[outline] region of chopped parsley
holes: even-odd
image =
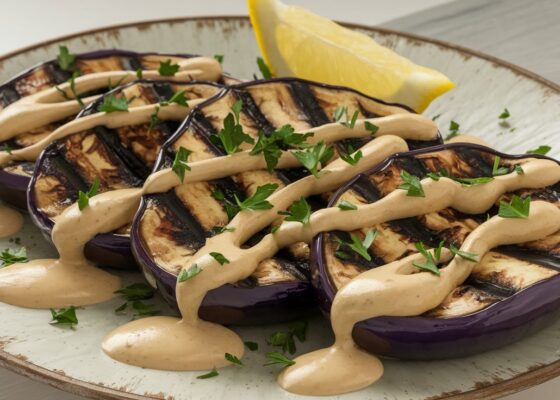
[[[551,146],[546,145],[542,145],[537,148],[530,150],[529,150],[525,153],[530,154],[545,155],[551,150]]]
[[[281,365],[285,367],[290,366],[295,364],[295,361],[294,361],[289,358],[278,352],[267,352],[265,356],[270,361],[267,363],[263,365],[265,366],[276,365]]]
[[[375,135],[379,129],[380,128],[376,125],[368,121],[365,121],[364,124],[366,130],[370,131],[372,135]]]
[[[271,334],[267,339],[267,343],[272,346],[276,347],[280,347],[284,353],[289,352],[290,354],[294,354],[296,350],[296,346],[294,338],[297,338],[300,342],[304,342],[306,340],[306,336],[308,324],[307,321],[297,321],[290,325],[288,331],[278,331]]]
[[[168,61],[160,61],[160,65],[158,71],[161,76],[173,76],[178,72],[180,68],[179,64],[172,64],[171,60],[166,60]]]
[[[404,183],[398,186],[398,189],[407,190],[407,196],[416,197],[426,197],[424,192],[419,178],[415,176],[410,174],[406,170],[401,170],[400,175]]]
[[[215,60],[216,60],[221,64],[223,64],[224,59],[224,55],[222,54],[216,54],[213,56]]]
[[[357,210],[357,206],[349,201],[343,200],[338,203],[337,207],[344,211],[351,210]]]
[[[214,226],[211,230],[214,235],[216,235],[220,234],[224,232],[231,232],[235,231],[235,228],[231,227],[223,226]]]
[[[266,200],[278,187],[278,184],[264,184],[266,185],[259,186],[253,196],[248,198],[241,202],[237,196],[238,195],[234,195],[237,205],[241,211],[246,210],[264,210],[273,208],[272,204]]]
[[[292,221],[299,222],[303,224],[308,224],[311,214],[311,208],[304,197],[302,197],[293,203],[288,209],[288,211],[281,211],[277,214],[288,216],[284,219],[287,221]]]
[[[511,115],[508,109],[506,108],[504,108],[504,109],[501,114],[500,114],[498,118],[504,122],[508,119]]]
[[[149,131],[150,131],[155,127],[163,122],[159,117],[159,113],[160,107],[158,106],[156,106],[154,111],[151,115],[150,118],[149,127]]]
[[[458,256],[472,262],[478,262],[478,255],[474,253],[462,251],[453,245],[450,245],[449,250],[456,256]]]
[[[99,109],[100,112],[112,113],[113,112],[127,112],[128,110],[129,101],[124,97],[117,97],[112,94],[104,97],[103,102],[100,106]]]
[[[84,210],[89,204],[89,199],[98,194],[98,192],[100,185],[100,180],[97,176],[91,186],[87,192],[84,192],[80,190],[78,193],[78,206],[80,211]]]
[[[27,252],[25,247],[22,247],[17,250],[11,249],[7,249],[3,250],[0,254],[0,268],[6,267],[12,265],[16,263],[24,262],[28,262]]]
[[[133,319],[136,319],[144,317],[153,316],[159,314],[160,310],[156,308],[156,305],[142,302],[142,301],[137,300],[132,302],[132,309],[134,310]]]
[[[154,295],[155,292],[153,288],[147,284],[142,282],[134,283],[124,288],[115,291],[116,294],[120,294],[125,300],[123,304],[115,309],[115,313],[121,313],[125,311],[128,307],[128,305],[132,302],[151,299]],[[138,311],[138,308],[142,308],[143,303],[139,304],[132,308]]]
[[[339,152],[339,155],[342,160],[349,164],[353,166],[357,164],[359,160],[363,157],[363,154],[361,150],[360,150],[356,152],[352,145],[348,145],[347,149],[346,147],[346,152]],[[353,156],[351,154],[355,153]]]
[[[456,177],[452,175],[446,168],[441,168],[438,173],[431,172],[426,175],[437,182],[441,177],[444,177],[453,180],[465,186],[472,186],[476,185],[485,184],[494,180],[494,178],[492,177],[465,178]]]
[[[434,122],[438,119],[440,118],[441,114],[442,113],[438,114],[433,117],[432,116],[432,121],[434,121]]]
[[[175,155],[175,157],[172,166],[172,170],[179,178],[182,184],[184,181],[185,171],[190,171],[191,169],[186,163],[189,157],[192,152],[189,150],[181,146]]]
[[[334,154],[334,150],[332,146],[328,146],[322,141],[314,145],[308,147],[300,151],[294,151],[293,154],[296,159],[307,169],[316,177],[318,176],[318,169],[322,167],[332,158]]]
[[[162,106],[167,106],[173,103],[175,103],[185,107],[188,107],[188,102],[186,96],[185,97],[186,90],[182,90],[174,93],[169,100],[160,102],[161,107]]]
[[[74,326],[78,324],[78,319],[76,313],[76,308],[73,306],[67,308],[55,309],[51,308],[50,311],[51,311],[52,319],[49,323],[52,325],[62,327],[66,327],[74,329]]]
[[[257,64],[260,71],[264,79],[268,79],[272,78],[272,74],[269,67],[261,57],[257,57]]]
[[[178,276],[178,282],[183,282],[192,278],[198,275],[202,270],[197,264],[193,264],[192,266],[187,269],[182,269]]]
[[[75,69],[75,64],[76,56],[70,52],[67,46],[59,46],[59,53],[57,56],[57,61],[60,68],[65,71],[71,71]]]
[[[435,260],[431,253],[427,251],[422,242],[416,242],[415,245],[416,249],[424,256],[425,260],[424,262],[413,261],[413,265],[420,269],[425,270],[434,274],[440,277],[440,272]],[[439,253],[441,253],[441,249],[440,247]]]
[[[233,364],[240,365],[238,366],[242,366],[244,365],[240,359],[234,355],[233,355],[229,353],[225,353],[224,356],[226,360]]]
[[[238,100],[232,105],[230,113],[226,117],[223,122],[223,127],[217,135],[211,135],[210,139],[212,143],[224,149],[227,154],[232,154],[239,151],[239,146],[243,143],[254,144],[255,142],[253,138],[244,132],[243,127],[239,122],[240,120],[240,113],[242,106],[242,101]]]
[[[524,174],[524,171],[521,165],[517,164],[519,165],[515,165],[514,170],[518,175]]]
[[[138,68],[135,73],[136,73],[137,78],[139,79],[143,79],[143,70],[140,68]]]
[[[2,150],[9,154],[9,155],[13,155],[12,154],[13,149],[7,144],[4,144]]]
[[[245,341],[244,343],[247,348],[251,351],[257,351],[259,347],[258,343],[250,341]]]
[[[209,379],[214,377],[219,376],[219,373],[215,367],[211,370],[211,371],[205,374],[197,376],[196,378],[199,379]]]
[[[513,195],[511,202],[508,203],[502,200],[500,203],[498,215],[503,218],[528,218],[529,214],[530,207],[531,197],[529,196],[524,199],[517,195]]]
[[[237,205],[229,200],[225,198],[225,196],[223,192],[218,188],[216,188],[211,194],[213,198],[221,202],[223,205],[229,220],[230,220],[238,213],[239,209]]]
[[[501,159],[499,156],[496,156],[494,160],[492,172],[492,176],[496,176],[508,174],[509,172],[509,168],[505,167],[499,167]]]
[[[456,121],[451,120],[450,123],[449,129],[449,133],[445,139],[446,141],[451,139],[455,137],[459,134],[459,130],[460,126]]]
[[[216,252],[210,252],[209,255],[215,259],[221,265],[223,265],[230,262],[222,253]]]
[[[348,243],[348,246],[355,252],[368,261],[371,261],[371,256],[368,251],[369,248],[373,242],[377,235],[377,230],[370,229],[367,233],[363,241],[361,241],[359,237],[354,234],[350,234],[351,239],[353,243]]]
[[[347,113],[348,111],[346,106],[337,106],[334,112],[333,117],[335,121],[348,128],[353,129],[357,120],[359,113],[356,109],[353,114],[349,121]]]

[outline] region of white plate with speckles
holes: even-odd
[[[0,303],[0,365],[71,392],[99,399],[220,399],[224,398],[265,399],[294,399],[299,397],[282,391],[275,383],[275,370],[263,368],[263,353],[247,353],[245,368],[225,368],[217,379],[195,380],[200,373],[154,371],[120,364],[105,356],[99,346],[102,337],[117,326],[127,321],[127,317],[115,315],[112,310],[120,304],[117,300],[79,310],[80,324],[76,331],[59,329],[49,325],[50,315],[48,311],[20,309]],[[440,70],[457,83],[457,88],[438,99],[424,113],[429,116],[441,115],[438,120],[442,134],[446,135],[450,120],[460,122],[461,132],[480,136],[498,149],[510,153],[522,152],[546,143],[553,146],[552,156],[560,156],[557,135],[560,130],[560,87],[529,72],[490,57],[445,43],[382,29],[351,25],[351,27],[373,36],[376,40],[418,63]],[[560,321],[535,335],[508,347],[462,359],[428,362],[412,362],[386,361],[386,374],[377,384],[362,391],[340,397],[344,399],[433,399],[448,398],[467,399],[494,398],[537,384],[560,374]],[[241,17],[212,17],[138,23],[77,34],[23,49],[0,59],[0,81],[4,81],[19,71],[43,60],[52,58],[60,44],[67,44],[75,53],[102,48],[122,48],[139,51],[186,52],[210,55],[225,54],[225,69],[237,77],[250,77],[256,70],[254,61],[258,51],[248,19]],[[53,256],[55,252],[28,220],[24,231],[18,234],[32,258]],[[328,324],[319,316],[311,321],[307,342],[297,348],[299,353],[327,345],[332,338]],[[266,348],[264,338],[279,327],[267,326],[236,329],[244,339],[259,342],[261,349]],[[510,127],[501,127],[497,117],[506,106],[511,113]],[[130,273],[123,277],[129,282],[142,280],[140,275]],[[15,246],[7,240],[0,240],[0,249]]]

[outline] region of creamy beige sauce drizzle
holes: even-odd
[[[0,112],[0,141],[4,141],[12,138],[19,134],[60,120],[78,113],[82,107],[76,100],[66,100],[62,94],[55,88],[51,88],[23,98],[11,104]],[[157,70],[143,70],[143,79],[158,80],[187,81],[195,80],[218,81],[222,75],[221,64],[212,58],[200,57],[178,61],[180,69],[174,76],[161,76]],[[125,84],[138,79],[135,72],[129,71],[106,71],[81,76],[75,79],[75,89],[77,93],[84,93],[108,87],[109,82]],[[74,97],[69,83],[63,83],[57,87],[70,97]],[[86,105],[94,101],[100,96],[92,96],[81,99]]]
[[[21,213],[11,208],[6,206],[0,205],[0,239],[10,236],[20,231],[23,225],[23,217]]]

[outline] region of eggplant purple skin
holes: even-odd
[[[462,357],[498,348],[510,344],[547,326],[560,316],[560,274],[525,288],[511,296],[475,313],[466,316],[445,318],[411,317],[376,317],[357,323],[353,330],[353,338],[359,346],[375,354],[406,360],[430,360]],[[322,312],[328,318],[336,290],[330,281],[326,267],[323,242],[324,234],[319,234],[313,239],[310,265],[316,299]],[[335,192],[329,201],[329,206],[333,206],[341,195],[359,178],[373,173],[383,168],[400,155],[411,155],[448,149],[466,147],[476,149],[483,149],[498,156],[511,159],[541,158],[559,162],[546,156],[534,155],[526,155],[512,156],[475,144],[454,143],[394,155],[372,169],[357,176]]]
[[[307,316],[313,312],[316,304],[311,282],[297,281],[245,288],[230,284],[224,285],[209,292],[204,299],[199,310],[199,316],[205,320],[222,324],[245,325],[253,325],[284,322]],[[138,264],[149,281],[155,286],[165,299],[172,307],[177,308],[177,303],[175,290],[177,277],[159,267],[150,257],[143,246],[139,233],[139,225],[141,217],[146,207],[146,201],[143,197],[133,222],[131,231],[132,251]],[[155,165],[154,172],[158,170],[165,161],[164,155],[167,149],[180,137],[194,113],[191,113],[177,130],[175,134],[168,139],[162,147]],[[342,89],[359,93],[359,92],[345,87],[323,84],[296,78],[275,78],[270,80],[253,81],[230,86],[236,88],[273,81],[278,82],[291,82],[296,81],[336,89]],[[226,94],[225,90],[195,108],[201,108]],[[378,99],[374,99],[384,104],[399,106],[413,112],[410,108],[399,104],[385,102]],[[421,142],[413,142],[410,146],[422,146]]]
[[[26,192],[31,180],[29,177],[10,173],[0,169],[0,199],[8,203],[21,210],[28,210]],[[152,52],[144,52],[142,53],[119,49],[104,49],[75,55],[79,59],[89,59],[113,56],[124,56],[135,57],[149,55],[157,55],[162,53]],[[0,85],[0,90],[4,87],[13,83],[18,79],[38,68],[47,64],[55,62],[51,60],[40,63],[21,72],[7,81]],[[166,54],[165,55],[181,57],[192,57],[195,55],[187,54]]]

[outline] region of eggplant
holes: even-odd
[[[138,53],[130,51],[113,49],[115,50],[100,50],[76,55],[75,65],[82,75],[107,71],[129,70],[133,73],[139,69],[158,69],[160,61],[195,57],[188,54]],[[56,60],[49,60],[24,71],[6,82],[0,86],[0,112],[9,105],[25,97],[50,88],[65,82],[71,77],[71,73],[60,68]],[[0,168],[0,199],[4,200],[19,208],[26,209],[26,190],[34,169],[34,162],[18,161]],[[75,117],[71,116],[30,131],[19,134],[12,139],[0,143],[0,150],[5,146],[16,149],[28,146],[36,142],[63,124]],[[102,90],[87,94],[99,94],[108,90]],[[223,77],[232,82],[238,82],[231,77]]]
[[[220,94],[195,108],[188,117],[182,130],[177,132],[163,147],[154,171],[170,167],[179,145],[192,150],[191,161],[225,155],[223,151],[209,139],[221,129],[233,103],[242,99],[241,124],[247,134],[257,138],[258,130],[268,134],[288,123],[301,133],[310,128],[333,122],[333,114],[338,106],[348,106],[349,116],[357,109],[361,117],[372,117],[411,112],[402,106],[389,104],[366,96],[350,89],[290,78],[281,78],[272,80],[252,82],[231,86]],[[155,285],[170,304],[176,307],[175,288],[177,275],[183,265],[184,257],[192,255],[204,245],[207,238],[214,236],[230,220],[223,201],[234,201],[234,194],[243,199],[252,194],[256,187],[268,183],[276,183],[281,187],[309,174],[303,167],[269,172],[265,170],[252,171],[213,181],[182,185],[166,193],[144,196],[132,226],[132,245],[133,251],[148,280]],[[224,324],[257,324],[277,322],[296,318],[308,313],[314,304],[310,282],[309,259],[309,245],[299,243],[279,252],[274,258],[263,261],[250,277],[235,284],[225,285],[208,293],[200,309],[201,318]],[[338,149],[351,142],[356,150],[369,140],[352,140],[337,142]],[[309,198],[311,204],[318,208],[325,205],[327,197]],[[442,142],[439,138],[431,142],[410,142],[411,146],[426,146]],[[265,232],[260,232],[248,241],[245,246],[257,243]]]
[[[182,121],[164,121],[150,128],[149,124],[139,124],[110,129],[100,125],[93,129],[75,133],[52,143],[44,150],[37,161],[28,191],[28,208],[34,222],[49,240],[56,216],[77,200],[79,190],[87,191],[97,176],[100,180],[100,192],[131,187],[140,187],[151,172],[161,146],[175,131],[180,125]],[[152,104],[168,100],[177,91],[184,90],[187,99],[204,99],[212,96],[222,89],[222,85],[212,83],[194,82],[148,81],[140,80],[112,90],[83,110],[79,116],[95,114],[106,96],[123,95],[130,101],[129,107]],[[111,233],[98,235],[86,245],[85,254],[90,260],[100,265],[121,268],[135,268],[136,264],[130,250],[129,224]]]
[[[353,337],[357,344],[369,351],[383,356],[414,360],[428,360],[467,356],[511,343],[538,330],[555,319],[560,312],[560,232],[541,240],[514,246],[502,246],[492,250],[484,257],[464,283],[452,291],[440,305],[422,315],[413,317],[379,317],[360,322],[354,326]],[[428,247],[436,247],[440,241],[460,247],[466,236],[489,217],[498,213],[499,200],[507,200],[514,194],[521,195],[560,204],[560,182],[550,187],[504,194],[490,210],[480,215],[466,215],[450,208],[435,213],[388,222],[374,227],[379,232],[369,251],[372,261],[368,262],[339,243],[348,241],[349,232],[331,231],[316,236],[312,244],[311,268],[316,296],[321,309],[328,316],[331,305],[338,288],[363,271],[397,260],[416,252],[415,242],[422,242]],[[454,178],[491,177],[496,156],[502,157],[499,165],[513,171],[515,165],[528,158],[547,158],[535,155],[507,155],[480,145],[455,143],[395,155],[371,170],[359,175],[338,190],[330,199],[329,205],[333,206],[343,199],[358,204],[373,203],[396,189],[401,182],[400,171],[405,171],[420,178],[425,178],[429,172],[449,171]]]

